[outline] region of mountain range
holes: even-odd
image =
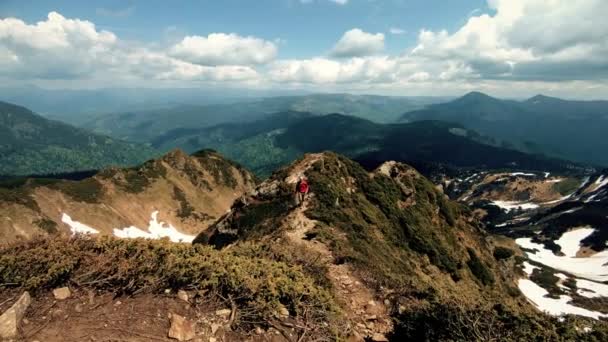
[[[96,169],[113,165],[136,165],[156,155],[154,150],[144,145],[131,143],[97,134],[57,121],[50,120],[34,113],[26,108],[0,101],[0,175],[47,174]]]
[[[438,120],[458,123],[481,134],[496,139],[496,143],[526,152],[539,153],[583,163],[608,166],[608,140],[603,137],[608,130],[608,101],[571,101],[539,95],[524,101],[506,100],[494,98],[480,92],[473,92],[450,102],[429,105],[425,109],[407,112],[401,118],[401,122],[412,122],[422,120]]]
[[[356,117],[339,114],[319,115],[297,112],[274,113],[264,119],[244,124],[226,124],[200,129],[175,129],[151,142],[154,147],[161,150],[180,148],[191,152],[204,147],[215,149],[241,163],[262,176],[268,175],[274,168],[288,163],[304,153],[331,150],[356,159],[368,167],[373,168],[387,160],[396,160],[410,163],[419,167],[437,165],[456,167],[471,167],[552,170],[578,167],[572,163],[529,154],[491,145],[489,139],[458,124],[436,121],[423,121],[404,124],[380,124]]]
[[[175,129],[186,128],[203,128],[223,123],[248,122],[255,121],[273,113],[285,111],[304,111],[320,115],[339,112],[378,122],[395,122],[404,111],[424,108],[425,105],[441,101],[445,98],[425,97],[396,97],[365,95],[335,94],[315,94],[302,96],[285,96],[227,101],[222,103],[198,104],[170,104],[147,109],[136,109],[120,112],[76,113],[78,115],[56,114],[53,117],[95,132],[126,140],[145,143]]]

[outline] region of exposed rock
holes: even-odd
[[[187,341],[192,340],[196,336],[194,326],[194,324],[188,320],[186,318],[176,314],[171,314],[171,326],[167,337],[181,341]]]
[[[346,342],[365,342],[365,340],[362,336],[355,332],[353,334],[349,336],[346,340]]]
[[[211,326],[211,332],[214,336],[215,335],[217,331],[218,331],[221,326],[221,325],[216,323],[212,323]]]
[[[372,336],[371,341],[376,342],[389,342],[389,341],[385,335],[378,333],[377,333]]]
[[[231,312],[231,310],[229,309],[219,309],[221,310],[216,310],[215,314],[218,316],[225,317],[226,317],[230,316]]]
[[[56,300],[64,300],[70,298],[71,294],[71,292],[69,288],[68,287],[64,287],[62,288],[58,288],[53,290],[53,294]]]
[[[28,292],[24,292],[22,296],[15,302],[11,308],[10,308],[0,316],[0,339],[12,339],[17,337],[19,324],[20,324],[26,311],[31,303],[31,298]]]
[[[182,300],[186,302],[189,302],[189,296],[187,292],[183,290],[179,290],[177,294],[177,297]]]

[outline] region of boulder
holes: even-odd
[[[171,324],[169,332],[167,337],[181,341],[190,341],[196,337],[194,325],[191,321],[187,320],[185,317],[175,314],[171,314]]]
[[[18,333],[18,328],[20,323],[24,316],[26,311],[31,303],[31,298],[28,292],[24,292],[20,298],[15,302],[11,308],[10,308],[0,316],[0,340],[8,339],[7,340],[16,338]]]
[[[56,300],[63,300],[67,299],[71,296],[71,292],[69,288],[68,287],[64,287],[62,288],[58,288],[53,290],[53,294]]]

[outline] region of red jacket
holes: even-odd
[[[301,180],[297,185],[297,191],[301,193],[307,193],[309,190],[309,186],[306,180]]]

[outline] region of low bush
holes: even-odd
[[[58,238],[39,238],[0,249],[0,283],[11,284],[35,292],[67,285],[92,288],[119,294],[158,293],[168,288],[206,290],[226,298],[233,298],[236,305],[259,321],[272,315],[282,303],[296,316],[301,315],[304,311],[320,320],[327,320],[335,310],[331,295],[327,290],[317,285],[317,281],[305,273],[301,266],[291,265],[283,261],[270,259],[259,254],[251,256],[238,248],[220,251],[209,246],[174,244],[164,240],[121,240],[108,237],[91,239],[77,237],[72,239]],[[253,247],[247,247],[246,251],[251,251]]]
[[[486,265],[480,260],[474,250],[470,248],[467,249],[470,258],[467,262],[468,267],[476,278],[484,285],[489,285],[494,284],[495,280],[493,275]]]
[[[501,305],[489,305],[467,307],[454,303],[441,303],[435,302],[426,306],[407,311],[394,317],[395,329],[390,339],[397,341],[501,341],[509,342],[514,341],[587,341],[592,342],[606,341],[608,337],[608,324],[600,322],[572,317],[568,317],[563,320],[540,313],[532,313],[526,314],[514,312]],[[584,327],[591,327],[591,332],[585,332]]]
[[[514,251],[511,249],[504,247],[499,246],[494,249],[493,255],[496,260],[505,260],[510,258],[514,255]]]

